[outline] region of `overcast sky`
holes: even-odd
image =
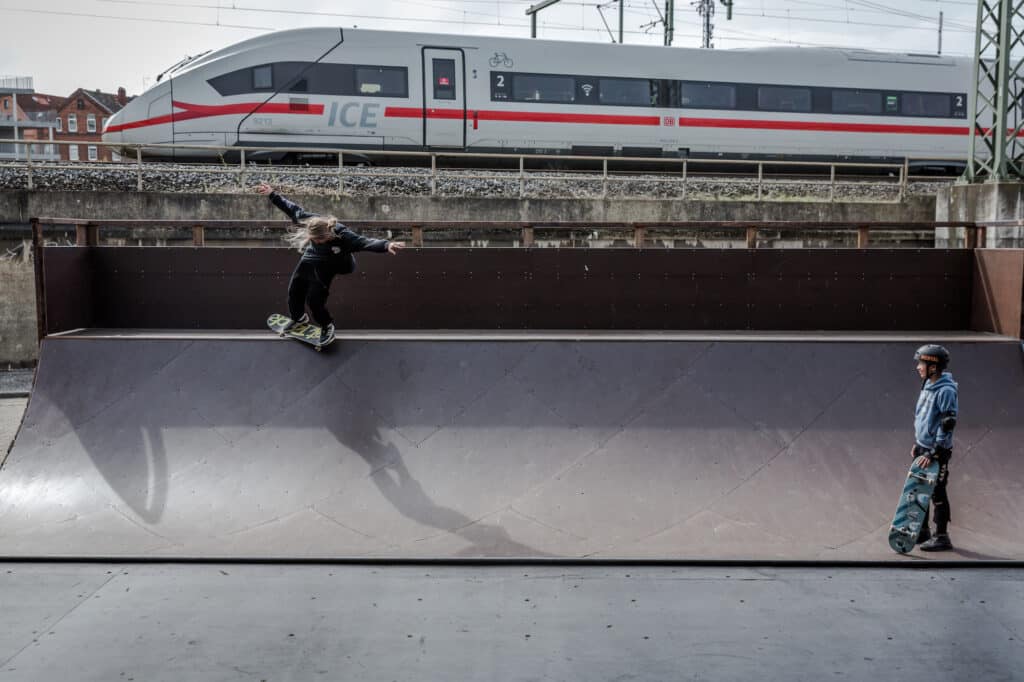
[[[529,38],[529,19],[523,11],[537,0],[332,0],[27,0],[0,0],[0,76],[32,76],[36,91],[63,96],[80,87],[115,92],[120,85],[136,95],[152,85],[157,74],[185,56],[222,47],[272,30],[316,26],[335,26]],[[771,45],[836,46],[931,53],[937,52],[939,12],[943,12],[942,54],[969,55],[974,49],[975,0],[735,0],[734,18],[727,22],[724,8],[718,4],[715,20],[715,50]],[[601,12],[617,36],[617,5],[610,1],[565,0],[539,14],[538,38],[610,43]],[[663,32],[653,0],[625,0],[625,42],[661,45]],[[690,0],[676,0],[674,47],[700,47],[701,21]],[[665,0],[657,0],[663,11]]]

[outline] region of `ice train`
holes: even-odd
[[[597,155],[630,157],[885,160],[924,157],[963,161],[968,149],[971,60],[944,56],[793,47],[713,50],[331,28],[307,28],[270,33],[184,61],[108,120],[102,137],[106,143],[202,145],[371,150],[459,150],[492,153]],[[150,149],[146,155],[176,157],[218,156],[215,151]]]

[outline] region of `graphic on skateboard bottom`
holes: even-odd
[[[916,459],[910,468],[901,494],[900,501],[889,532],[889,543],[893,550],[901,554],[909,552],[913,549],[921,532],[924,521],[938,477],[940,466],[937,461],[932,460],[929,466],[923,469],[917,466]]]
[[[283,337],[292,338],[310,345],[320,351],[334,340],[334,337],[324,343],[320,342],[321,327],[307,323],[299,323],[290,329],[284,329],[293,321],[287,316],[275,313],[268,317],[267,324],[269,328]]]

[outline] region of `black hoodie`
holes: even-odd
[[[335,274],[348,274],[355,271],[356,264],[352,253],[360,251],[368,251],[380,253],[387,253],[389,240],[364,237],[354,232],[339,222],[333,227],[334,237],[328,241],[318,244],[311,241],[302,256],[301,261],[328,265]],[[307,211],[276,192],[271,192],[269,198],[274,205],[289,216],[293,223],[298,224],[301,220],[319,215]]]

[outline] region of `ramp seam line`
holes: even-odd
[[[123,571],[114,572],[90,593],[87,597],[83,598],[55,621],[40,629],[40,632],[44,630],[49,631],[56,627],[64,620],[80,607],[90,601],[97,593],[108,585],[116,578],[122,575]],[[28,643],[0,664],[0,668],[5,668],[32,645],[34,640]]]
[[[520,354],[518,358],[497,381],[490,384],[481,392],[465,402],[449,419],[447,424],[438,426],[427,435],[418,441],[413,441],[403,434],[406,439],[416,447],[420,447],[439,432],[446,426],[451,424],[466,413],[469,409],[493,391],[497,385],[506,377],[516,381],[515,372],[519,367],[536,349],[538,341],[526,341],[528,347]],[[396,431],[402,432],[395,427]]]
[[[639,542],[672,529],[688,522],[699,514],[712,509],[714,505],[720,502],[759,476],[761,472],[784,453],[790,450],[793,446],[813,424],[825,414],[829,409],[852,389],[855,382],[847,382],[844,389],[840,393],[800,430],[788,444],[786,444],[760,466],[745,477],[734,487],[726,491],[710,502],[704,505],[692,514],[661,529],[643,536],[633,541],[634,543]],[[708,391],[702,384],[696,383],[705,394],[709,394],[718,402],[745,421],[747,420],[730,406],[723,402],[713,391]],[[865,377],[865,372],[861,371],[857,376],[858,379]],[[756,430],[764,433],[762,428],[754,424]]]
[[[704,349],[674,379],[667,383],[662,390],[652,395],[649,399],[638,404],[636,413],[625,421],[603,438],[599,439],[593,447],[552,474],[547,479],[540,481],[523,492],[512,504],[517,503],[538,489],[548,484],[553,480],[557,480],[597,452],[603,449],[611,440],[644,415],[648,406],[673,388],[682,380],[688,376],[691,370],[710,350],[716,342],[708,342]],[[574,426],[574,430],[579,428]]]

